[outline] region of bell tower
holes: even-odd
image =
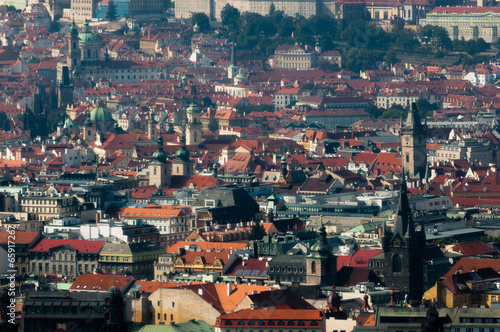
[[[149,119],[148,124],[148,136],[149,140],[153,141],[156,140],[156,122],[154,116],[154,112],[155,111],[151,110]]]
[[[153,155],[154,160],[149,164],[149,186],[155,186],[159,188],[164,187],[170,187],[171,183],[171,163],[167,159],[167,155],[163,149],[163,138],[160,134],[157,141],[157,151]]]
[[[187,114],[186,137],[186,145],[193,145],[201,143],[202,124],[201,121],[201,112],[199,108],[198,108],[196,104],[192,103],[187,110]]]
[[[401,121],[401,152],[403,169],[407,170],[409,179],[422,179],[425,175],[427,167],[426,136],[426,125],[422,124],[416,105],[416,103],[412,103],[409,113],[405,122]]]
[[[411,208],[409,204],[405,177],[403,173],[401,185],[399,201],[394,222],[394,227],[392,231],[387,231],[385,223],[382,231],[382,235],[381,239],[384,257],[382,261],[383,267],[383,276],[381,276],[387,287],[406,291],[409,301],[421,301],[424,290],[423,255],[425,243],[425,232],[423,226],[418,233],[415,229]]]
[[[80,70],[81,58],[81,54],[79,46],[79,35],[74,19],[70,29],[70,40],[68,46],[67,61],[67,65],[71,74],[75,69],[78,71]]]
[[[328,244],[326,236],[326,229],[321,221],[321,225],[318,227],[317,234],[317,242],[311,247],[309,255],[306,258],[306,269],[307,275],[306,279],[307,283],[326,286],[327,285],[332,285],[336,276],[337,268],[337,257],[333,255],[331,246]]]

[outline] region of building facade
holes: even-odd
[[[500,8],[496,7],[437,7],[428,13],[425,20],[421,20],[422,25],[430,25],[443,27],[448,31],[449,35],[452,40],[459,40],[463,38],[467,41],[470,40],[476,40],[480,38],[484,39],[488,43],[495,43],[498,38],[498,28],[500,25]]]

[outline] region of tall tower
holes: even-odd
[[[150,116],[148,123],[148,136],[149,140],[153,141],[156,140],[156,122],[154,116],[154,111],[152,110],[151,109]]]
[[[235,46],[233,41],[232,46],[231,57],[230,61],[230,65],[228,66],[227,73],[229,79],[233,79],[239,72],[239,68],[237,65],[237,63],[235,55]]]
[[[416,105],[416,103],[412,103],[410,110],[407,117],[406,122],[402,122],[401,131],[401,149],[403,169],[407,170],[410,179],[422,179],[425,175],[427,164],[426,141],[426,125],[422,124]]]
[[[67,65],[71,74],[75,69],[78,71],[80,70],[81,58],[81,52],[79,46],[79,35],[74,19],[70,29],[70,38],[68,46],[67,61]]]
[[[306,269],[307,274],[306,281],[307,283],[326,286],[327,285],[332,285],[336,276],[337,268],[337,257],[333,255],[331,246],[328,243],[326,237],[326,229],[322,223],[321,224],[317,231],[317,242],[312,246],[309,254],[306,259],[307,268]]]
[[[149,185],[159,187],[170,187],[171,183],[171,163],[167,159],[167,155],[163,149],[163,138],[160,134],[157,141],[158,143],[157,151],[153,155],[154,160],[149,164]]]
[[[74,86],[73,82],[70,78],[69,67],[64,65],[61,69],[62,73],[58,83],[57,88],[58,108],[65,111],[68,105],[73,105],[73,98]]]
[[[194,175],[194,163],[190,159],[190,153],[188,149],[187,151],[186,145],[186,141],[185,134],[186,133],[182,132],[180,137],[180,141],[181,145],[179,149],[175,154],[176,160],[172,162],[172,175],[177,175],[184,176],[189,175]]]
[[[94,141],[96,137],[96,131],[94,126],[90,118],[90,113],[86,113],[86,120],[82,128],[83,134],[83,140],[87,143]]]
[[[403,173],[400,192],[400,196],[393,228],[391,232],[387,231],[384,224],[381,240],[384,253],[384,273],[383,278],[387,287],[406,291],[408,296],[408,301],[421,301],[422,296],[424,291],[423,254],[425,243],[425,232],[423,226],[419,232],[416,232],[408,199],[405,177]]]
[[[199,108],[198,108],[196,104],[192,103],[187,110],[187,116],[186,137],[186,141],[187,145],[192,145],[201,143],[202,124],[201,123],[201,112]]]

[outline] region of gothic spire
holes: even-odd
[[[408,198],[406,180],[406,176],[404,168],[403,169],[400,188],[400,196],[396,213],[395,223],[395,234],[398,234],[402,237],[410,237],[414,235],[415,231],[412,216],[411,209]]]

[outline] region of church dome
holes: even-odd
[[[90,115],[90,120],[93,121],[113,121],[113,119],[111,113],[108,108],[106,108],[102,102],[99,102],[98,106],[95,107],[91,110]]]
[[[200,111],[196,104],[192,103],[187,109],[187,113],[199,113]]]
[[[154,158],[154,162],[156,162],[165,163],[168,156],[167,155],[164,151],[163,148],[163,138],[161,135],[158,137],[157,144],[157,151],[153,153],[152,157]]]
[[[87,20],[82,27],[82,32],[78,34],[80,44],[91,43],[98,43],[99,41],[98,37],[94,34],[91,31]]]

